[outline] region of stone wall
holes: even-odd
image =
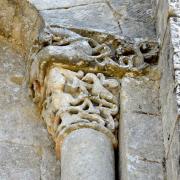
[[[20,0],[22,1],[16,0],[1,0],[0,3],[0,35],[5,37],[14,44],[14,46],[19,47],[24,53],[28,54],[30,49],[32,48],[33,41],[37,38],[41,28],[43,27],[43,21],[38,12],[34,6],[26,1],[27,0]]]
[[[28,64],[27,70],[32,72],[34,78],[32,82],[34,90],[46,88],[48,83],[42,88],[38,85],[37,80],[42,78],[43,68],[47,69],[46,62],[59,68],[58,62],[66,64],[65,69],[70,67],[72,71],[82,70],[96,74],[100,72],[105,74],[100,80],[114,76],[120,85],[120,115],[116,114],[119,124],[119,147],[118,151],[119,155],[115,157],[116,165],[120,172],[115,175],[123,180],[159,180],[168,179],[179,180],[179,164],[180,141],[179,122],[179,105],[180,79],[179,75],[180,41],[180,1],[174,0],[90,0],[0,0],[0,34],[21,50],[21,55],[27,54],[26,59],[20,58],[16,59]],[[47,135],[42,124],[34,123],[34,119],[40,119],[40,115],[31,118],[25,112],[25,117],[20,115],[32,104],[24,96],[28,91],[26,87],[22,85],[22,97],[19,92],[17,98],[26,100],[15,102],[13,107],[8,104],[7,108],[4,108],[2,120],[3,127],[0,134],[1,148],[3,153],[0,157],[4,163],[0,172],[0,178],[9,179],[7,178],[22,179],[27,175],[32,179],[60,179],[60,175],[56,160],[52,153],[52,141],[47,140]],[[4,79],[9,78],[17,83],[19,76],[11,78],[8,67],[12,65],[16,73],[22,71],[12,64],[10,60],[14,56],[10,51],[6,51],[6,45],[0,42],[6,53],[2,57],[2,63],[7,71],[3,71],[6,78],[2,79],[2,93],[5,85],[7,89],[11,88],[15,91]],[[125,53],[119,55],[124,57],[123,67],[116,62],[103,69],[103,62],[98,62],[100,66],[87,67],[81,66],[83,60],[87,61],[94,60],[100,56],[105,57],[109,64],[118,59],[117,54],[118,45],[121,54],[121,48],[126,49]],[[142,60],[149,65],[144,72],[138,73],[138,69],[134,74],[132,64],[127,64],[131,56]],[[53,135],[52,122],[52,117],[57,110],[52,108],[55,101],[51,101],[49,108],[45,108],[43,117],[46,121],[46,125],[50,122],[48,130]],[[152,49],[151,44],[157,37],[159,41],[160,47],[159,63],[157,65],[156,58],[151,63],[152,57],[157,57],[157,48]],[[10,93],[2,97],[3,102],[10,97]],[[16,154],[7,160],[3,158],[12,153]],[[43,92],[34,91],[35,96],[41,94],[44,99]],[[19,125],[26,130],[14,131]],[[65,159],[71,157],[64,149]],[[24,174],[19,171],[19,167],[28,172]],[[17,114],[19,105],[25,106]],[[23,71],[20,80],[25,74],[25,64]],[[119,75],[113,68],[118,66]],[[9,175],[13,168],[15,176]],[[8,114],[8,108],[15,110]],[[76,84],[71,81],[73,89]],[[14,159],[21,164],[13,163]],[[70,63],[75,60],[75,66]],[[52,80],[57,86],[57,81],[53,81],[54,75]],[[65,57],[67,61],[61,62]],[[141,41],[145,42],[140,47]],[[21,154],[26,157],[21,159]],[[12,126],[6,126],[9,122]],[[29,120],[24,122],[23,118]],[[46,139],[41,139],[41,135]],[[34,159],[32,154],[36,154]],[[58,117],[58,126],[60,121]],[[68,166],[65,167],[68,172]],[[73,157],[78,161],[77,157]]]
[[[180,0],[168,0],[166,1],[160,0],[158,1],[153,1],[154,5],[154,14],[156,21],[157,36],[159,40],[160,44],[160,49],[159,68],[161,73],[160,96],[161,104],[161,108],[163,127],[164,140],[165,150],[165,156],[167,172],[167,179],[171,179],[176,180],[180,179],[180,166],[179,162],[180,158],[180,132],[179,109],[179,88],[180,78],[179,74],[180,54],[179,55],[180,49]]]
[[[41,179],[45,180],[49,179],[56,180],[60,177],[60,168],[59,161],[57,161],[55,156],[52,141],[48,135],[45,125],[39,118],[39,114],[37,110],[28,96],[28,89],[26,86],[26,68],[27,58],[24,58],[25,55],[28,55],[33,43],[34,39],[36,39],[43,23],[36,9],[26,1],[22,0],[0,0],[0,65],[1,63],[0,70],[0,179],[3,180],[37,180]]]
[[[133,180],[146,179],[150,180],[155,179],[162,180],[165,178],[163,173],[164,169],[162,164],[164,155],[164,151],[162,131],[162,127],[161,116],[159,110],[159,84],[157,76],[153,75],[153,78],[147,77],[136,78],[132,78],[126,77],[122,79],[121,100],[121,118],[120,137],[121,141],[119,149],[121,153],[122,171],[121,176],[123,180]]]

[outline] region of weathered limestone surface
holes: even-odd
[[[151,18],[152,8],[150,0],[141,1],[141,0],[134,1],[130,0],[125,1],[113,0],[94,0],[88,1],[76,0],[64,1],[58,0],[48,1],[28,0],[38,9],[39,9],[46,23],[52,26],[61,26],[69,28],[79,28],[83,30],[90,30],[104,32],[112,34],[136,38],[135,37],[141,38],[144,37],[155,38],[154,20]]]
[[[77,129],[84,128],[91,128],[101,132],[107,135],[107,138],[111,139],[114,146],[117,146],[117,141],[113,134],[116,130],[118,123],[116,118],[119,108],[118,109],[119,104],[118,101],[119,93],[118,89],[119,85],[118,81],[114,79],[106,79],[104,75],[99,73],[99,74],[88,73],[86,74],[82,71],[74,72],[57,66],[50,69],[48,74],[46,74],[45,81],[40,88],[44,90],[39,92],[37,85],[33,81],[34,92],[35,96],[33,97],[35,102],[39,104],[42,109],[41,114],[47,125],[49,133],[51,134],[56,144],[57,151],[60,151],[62,143],[71,132]],[[45,97],[43,96],[45,93]]]
[[[121,167],[121,177],[123,180],[148,179],[150,180],[155,179],[164,179],[162,161],[163,163],[164,152],[163,139],[162,128],[162,124],[159,109],[159,85],[158,81],[155,81],[146,77],[138,78],[139,79],[126,77],[122,79],[120,97],[121,101],[120,122],[120,132],[119,136],[120,142],[120,151],[121,155],[120,159]]]
[[[68,9],[64,9],[56,10],[58,9],[52,10],[47,10],[41,11],[41,13],[43,17],[50,26],[61,26],[69,28],[78,28],[91,30],[98,31],[115,34],[120,34],[120,30],[118,24],[115,20],[113,13],[109,7],[104,3],[92,4],[84,6],[79,6]]]
[[[92,31],[102,32],[134,38],[155,38],[154,19],[151,17],[152,13],[152,8],[149,0],[90,0],[92,1],[72,0],[68,1],[62,0],[46,0],[41,1],[37,0],[29,0],[39,11],[42,16],[43,20],[38,16],[37,10],[29,8],[25,0],[21,1],[16,0],[12,1],[3,0],[0,2],[1,8],[1,12],[0,28],[1,34],[22,44],[28,48],[32,46],[32,42],[38,34],[43,21],[48,28],[58,30],[61,26],[86,34],[93,35]],[[121,117],[122,123],[120,132],[121,136],[120,148],[122,151],[122,162],[124,170],[121,176],[131,179],[163,179],[163,172],[162,161],[163,155],[161,125],[159,113],[158,92],[159,87],[157,82],[153,80],[129,78],[124,78],[122,82],[122,113]],[[60,170],[56,167],[57,163],[53,155],[51,142],[48,138],[46,130],[43,126],[42,122],[39,122],[34,108],[23,92],[28,90],[24,87],[21,89],[13,84],[21,84],[23,73],[11,77],[2,76],[2,98],[3,106],[1,111],[2,121],[2,131],[0,138],[3,143],[2,151],[6,151],[5,146],[13,146],[12,151],[18,155],[15,157],[26,170],[26,163],[34,164],[33,168],[27,170],[26,176],[30,179],[55,179],[60,177],[55,174]],[[86,58],[95,59],[102,55],[108,57],[105,62],[97,62],[101,65],[106,65],[110,57],[114,58],[115,54],[103,55],[110,51],[102,42],[100,44],[96,43],[97,48],[94,48],[94,41],[90,43],[86,40],[73,44],[64,42],[55,32],[55,36],[46,36],[47,40],[40,44],[45,53],[38,52],[37,43],[33,48],[33,53],[46,64],[43,58],[61,60],[66,57],[68,61],[73,59],[68,57],[68,50],[74,53],[72,57],[81,61],[82,53],[85,49]],[[125,48],[120,46],[117,60],[126,70],[133,67],[132,60],[137,66],[149,60],[149,55],[145,52],[149,49],[148,44],[137,47],[131,47],[129,52],[129,46],[125,42]],[[99,144],[98,148],[99,152],[93,154],[98,156],[96,162],[100,166],[92,166],[102,172],[107,169],[104,174],[103,180],[114,176],[112,169],[113,160],[111,146],[107,139],[103,138],[104,134],[98,134],[104,139],[103,143],[93,136],[98,132],[95,131],[90,137]],[[23,145],[21,153],[26,155],[26,146],[30,147],[28,150],[32,159],[30,163],[30,158],[19,158],[19,154],[14,151],[14,147]],[[7,162],[12,165],[14,172],[14,177],[18,176],[18,179],[24,179],[25,174],[19,174],[18,163],[14,165],[11,159]],[[174,158],[173,152],[177,152],[176,144],[178,136],[174,136],[171,150],[169,154]],[[64,145],[69,147],[74,134],[70,133]],[[5,174],[1,176],[6,179],[11,179],[8,174],[10,170],[5,170]],[[81,130],[78,130],[76,135],[82,143],[83,136],[78,134]],[[72,163],[79,162],[77,156],[72,153],[74,160]],[[68,151],[64,151],[64,158],[69,158]],[[3,162],[7,163],[3,158],[12,153],[7,151],[7,155],[1,157]],[[9,69],[9,61],[5,61],[5,68]],[[60,119],[53,119],[56,127]],[[83,147],[89,144],[83,141],[81,154],[83,151]],[[54,109],[50,109],[50,115],[55,114]],[[110,37],[103,34],[99,34],[105,39]],[[170,161],[172,168],[177,161]],[[69,172],[66,164],[69,160],[65,160],[65,169]],[[123,93],[128,97],[128,102],[123,97]],[[68,34],[61,31],[61,37]],[[8,51],[7,56],[9,60],[12,59]],[[152,56],[157,55],[157,51],[152,52]],[[12,71],[8,71],[3,73],[10,75]],[[86,152],[93,149],[85,148]],[[7,109],[12,111],[7,115]],[[74,168],[72,173],[77,173]],[[89,171],[82,171],[88,173],[93,174]],[[77,46],[81,49],[77,52]],[[87,154],[83,158],[89,158]],[[36,40],[42,41],[41,37]],[[136,62],[137,58],[142,61]],[[74,40],[69,37],[70,42]],[[99,40],[96,35],[95,40]],[[90,164],[94,162],[90,159]],[[76,39],[85,37],[80,36]],[[83,161],[79,166],[86,162]],[[8,79],[5,85],[3,83]],[[128,89],[131,87],[134,91]],[[104,153],[108,155],[103,157]],[[18,100],[22,98],[22,102]],[[35,154],[33,159],[32,154]],[[111,68],[110,72],[113,72]],[[6,110],[5,106],[7,102]],[[103,168],[102,170],[97,168]]]
[[[40,179],[46,180],[50,179],[55,180],[59,177],[60,166],[56,160],[52,146],[52,141],[49,139],[47,131],[42,121],[39,120],[39,116],[35,108],[32,104],[31,100],[27,96],[27,88],[23,85],[24,81],[25,69],[25,62],[22,56],[16,52],[12,46],[6,42],[6,40],[1,39],[0,44],[0,61],[1,65],[0,70],[0,116],[0,179],[5,180],[25,180],[23,179],[32,180]]]
[[[180,17],[180,5],[179,0],[151,0],[153,5],[153,15],[156,21],[156,28],[157,36],[160,40],[160,44],[164,43],[163,42],[163,39],[165,35],[165,32],[167,28],[168,22],[168,18],[171,17]]]
[[[180,50],[180,38],[179,34],[180,30],[180,18],[179,20],[180,12],[180,4],[179,0],[172,1],[174,0],[163,1],[159,0],[159,2],[155,2],[158,4],[158,8],[154,8],[157,16],[157,20],[156,24],[157,28],[158,36],[160,40],[161,48],[159,63],[160,70],[161,74],[160,95],[161,105],[161,109],[163,128],[164,139],[165,149],[165,153],[167,173],[167,179],[179,180],[180,176],[180,167],[179,163],[180,149],[180,143],[179,110],[179,83],[180,85],[179,78],[179,70],[180,58],[179,54]],[[164,14],[162,17],[162,13]]]
[[[31,47],[32,49],[32,44],[34,40],[38,35],[43,23],[41,18],[38,14],[37,10],[32,6],[25,0],[17,1],[19,0],[11,0],[13,1],[7,0],[1,0],[0,3],[0,35],[2,35],[9,39],[10,41],[14,43],[15,46],[18,45],[21,47],[21,51],[23,50],[27,54]]]
[[[74,131],[67,137],[63,143],[62,147],[61,160],[61,180],[72,180],[70,179],[77,180],[115,180],[115,173],[114,150],[111,142],[103,133],[90,129],[85,128],[78,130]]]
[[[177,117],[177,106],[175,92],[174,70],[173,67],[173,48],[171,44],[170,46],[170,41],[171,37],[169,33],[169,29],[168,27],[167,33],[165,37],[164,43],[161,54],[160,55],[159,65],[161,73],[160,95],[161,103],[162,104],[161,109],[163,125],[164,138],[164,142],[166,150],[166,153],[168,148],[171,141],[170,139],[172,138],[175,125]]]
[[[67,0],[69,1],[65,0],[40,0],[42,1],[36,0],[27,0],[30,2],[35,5],[36,8],[40,10],[44,10],[61,9],[65,9],[70,8],[76,6],[84,6],[88,4],[92,4],[105,2],[107,0]]]
[[[167,161],[167,179],[179,180],[180,176],[180,167],[179,162],[180,146],[180,124],[178,121],[174,129],[174,131],[173,138],[169,149]]]
[[[30,180],[39,180],[41,176],[40,169],[39,169],[41,161],[39,156],[35,148],[30,146],[15,144],[10,143],[1,141],[0,146],[0,159],[1,163],[0,172],[0,179],[3,180],[7,180],[7,179],[11,180],[15,179],[16,180],[21,180],[25,179]]]

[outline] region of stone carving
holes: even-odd
[[[56,143],[57,155],[59,157],[60,148],[63,140],[70,132],[79,128],[92,128],[102,132],[111,138],[113,144],[116,146],[117,142],[115,135],[115,131],[118,123],[116,117],[118,110],[118,100],[119,84],[117,80],[108,77],[115,77],[120,78],[128,72],[131,72],[136,75],[141,74],[146,67],[150,64],[156,63],[158,51],[157,43],[153,42],[149,42],[129,43],[124,40],[113,37],[112,36],[108,42],[101,42],[90,37],[83,36],[67,29],[54,27],[50,29],[46,29],[41,34],[31,54],[30,77],[30,86],[32,95],[34,102],[38,104],[41,110],[41,114],[47,125],[49,131]]]
[[[60,64],[67,69],[76,70],[82,69],[89,72],[100,72],[105,74],[109,76],[122,77],[125,73],[129,72],[133,72],[135,74],[141,74],[146,67],[150,64],[156,63],[157,59],[158,51],[158,44],[154,42],[146,41],[148,42],[128,42],[122,39],[119,39],[115,37],[111,37],[110,44],[104,43],[100,43],[96,41],[92,38],[85,37],[78,34],[70,30],[62,28],[51,28],[50,30],[46,29],[41,34],[38,41],[38,47],[33,54],[31,58],[32,66],[31,78],[36,79],[37,73],[42,75],[42,81],[44,78],[44,71],[46,70],[46,66],[56,63]]]
[[[85,73],[82,71],[75,72],[59,67],[51,67],[46,75],[44,82],[44,85],[40,88],[37,86],[36,81],[33,84],[34,92],[36,92],[36,98],[41,101],[42,105],[42,117],[45,121],[47,125],[49,133],[52,135],[56,143],[58,149],[56,153],[60,152],[59,149],[61,143],[66,135],[67,135],[73,130],[85,127],[95,129],[104,133],[111,138],[112,141],[115,146],[117,144],[115,136],[112,134],[114,133],[118,123],[116,119],[116,116],[118,112],[118,98],[119,82],[114,79],[106,79],[102,73],[95,74],[91,73]]]

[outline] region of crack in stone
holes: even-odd
[[[160,114],[158,113],[153,113],[141,111],[132,111],[135,113],[139,114],[143,114],[151,116],[160,116]]]
[[[38,10],[41,11],[45,11],[58,10],[64,10],[62,9],[67,10],[73,8],[86,6],[90,5],[99,4],[106,4],[103,2],[95,2],[93,3],[87,3],[89,4],[86,3],[72,6],[64,7],[51,8],[43,9]]]
[[[154,163],[162,164],[161,163],[161,162],[154,160],[150,160],[146,158],[142,157],[143,158],[138,159],[145,162]]]
[[[0,143],[13,144],[11,145],[23,146],[37,148],[42,147],[44,147],[41,145],[37,145],[29,144],[30,145],[27,144],[19,143],[7,140],[0,140]],[[49,146],[43,146],[46,147],[47,147]]]
[[[122,17],[122,14],[118,13],[112,6],[109,1],[106,1],[107,6],[109,7],[112,12],[115,19],[118,25],[120,32],[120,34],[124,34],[123,33],[119,19]]]
[[[170,152],[173,139],[175,133],[176,127],[176,126],[179,122],[180,121],[180,117],[178,116],[175,123],[173,130],[172,136],[170,137],[170,141],[168,150],[166,154],[166,158],[165,156],[166,160],[167,160]]]

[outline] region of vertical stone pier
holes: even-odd
[[[90,180],[115,180],[115,173],[114,150],[111,141],[102,133],[92,129],[85,128],[74,131],[67,136],[64,141],[62,145],[61,156],[61,180],[85,180],[83,179]]]

